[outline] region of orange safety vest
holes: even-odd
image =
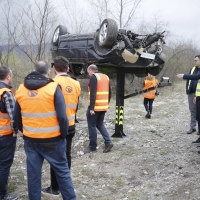
[[[11,127],[11,123],[10,118],[8,114],[9,113],[4,113],[0,111],[0,135],[7,135],[13,133],[13,131]],[[4,92],[13,92],[10,89],[6,88],[1,88],[0,91],[0,101],[2,100],[2,96]]]
[[[154,80],[145,80],[144,90],[145,89],[147,89],[152,87],[156,87],[158,83],[157,79],[152,79]],[[153,90],[143,93],[143,97],[146,98],[151,99],[155,99],[156,95],[155,96],[156,90],[155,88],[154,90]]]
[[[107,111],[108,109],[109,92],[109,79],[107,75],[99,73],[94,73],[97,79],[97,83],[96,98],[95,102],[94,111]],[[90,88],[88,85],[88,99],[90,103]]]
[[[69,122],[69,126],[71,126],[75,124],[75,118],[76,110],[78,102],[78,98],[80,94],[81,90],[80,83],[77,81],[68,76],[58,76],[53,79],[53,80],[58,83],[61,87],[63,95],[65,100],[66,106],[66,114],[68,118]]]
[[[58,85],[57,83],[52,82],[37,90],[29,90],[22,84],[21,84],[16,92],[16,99],[18,102],[21,108],[22,119],[23,129],[23,135],[24,135],[30,138],[41,138],[41,139],[57,137],[57,136],[61,135],[58,121],[54,103],[54,96],[56,89]]]

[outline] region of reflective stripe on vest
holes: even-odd
[[[109,79],[107,75],[99,73],[94,73],[97,79],[97,83],[96,98],[94,108],[95,111],[107,111],[108,109],[109,90]],[[90,88],[88,85],[88,99],[90,103]]]
[[[80,94],[81,91],[80,84],[79,82],[75,80],[68,76],[56,76],[54,79],[54,81],[58,83],[61,87],[63,95],[65,100],[66,106],[66,114],[68,118],[69,124],[69,126],[71,126],[75,124],[75,118],[76,110],[78,102],[78,98]]]
[[[51,117],[56,115],[56,114],[55,110],[54,112],[44,113],[25,113],[21,112],[21,114],[23,117],[34,118],[42,118]]]
[[[157,86],[158,81],[155,79],[151,80],[145,80],[145,84],[144,89],[146,89]],[[151,99],[155,99],[156,95],[155,96],[156,90],[150,90],[150,91],[143,93],[143,97],[146,98]]]
[[[9,117],[10,116],[6,113],[1,113],[0,111],[0,118],[4,119],[8,119]]]
[[[25,126],[22,127],[28,132],[35,132],[35,134],[39,133],[39,135],[42,131],[43,132],[47,133],[55,131],[60,130],[60,127],[58,126],[56,126],[48,128],[37,128]]]
[[[13,131],[11,127],[11,123],[10,118],[8,114],[9,113],[4,113],[0,111],[0,135],[7,135],[12,133]],[[0,88],[0,101],[1,101],[3,93],[6,92],[13,92],[10,89],[6,88]]]
[[[200,82],[199,80],[196,88],[196,94],[195,92],[196,98],[197,96],[200,97]]]
[[[195,65],[192,69],[190,74],[194,74],[193,73],[195,70],[196,66]],[[189,80],[188,85],[188,90],[189,90],[191,82],[191,80]]]
[[[57,137],[61,135],[58,121],[55,109],[54,100],[54,95],[58,84],[54,82],[50,82],[50,83],[43,87],[42,87],[37,90],[28,90],[23,84],[19,86],[18,90],[16,92],[16,98],[21,108],[22,119],[23,127],[23,134],[28,137],[33,138],[50,138]]]

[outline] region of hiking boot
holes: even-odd
[[[193,143],[200,143],[200,136],[197,140],[192,142]]]
[[[105,146],[105,150],[104,148],[103,153],[106,153],[110,151],[113,146],[113,144],[111,142],[110,144],[106,144]]]
[[[149,111],[148,111],[146,115],[145,114],[145,118],[149,118],[150,120],[151,116],[151,115]]]
[[[89,147],[87,147],[83,150],[84,154],[85,154],[93,152],[96,152],[96,150],[91,150],[91,148]]]
[[[17,194],[7,194],[3,197],[0,197],[0,200],[15,200],[19,197],[18,196]]]
[[[189,129],[191,130],[187,131],[187,134],[191,134],[197,130],[195,129]]]
[[[51,196],[49,195],[54,196],[59,196],[59,194],[58,190],[52,190],[51,187],[46,187],[48,188],[43,188],[42,190],[42,194],[49,196],[47,195]]]

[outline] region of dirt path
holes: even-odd
[[[189,114],[187,100],[185,93],[185,81],[175,87],[160,89],[160,95],[155,101],[152,119],[144,119],[145,114],[142,102],[143,98],[139,96],[125,100],[124,132],[127,136],[123,138],[112,138],[114,146],[111,152],[106,154],[102,153],[102,148],[103,142],[102,137],[98,134],[98,140],[99,148],[97,153],[93,153],[82,155],[83,146],[87,144],[87,128],[85,119],[86,101],[86,97],[81,97],[82,105],[78,113],[78,118],[81,122],[77,124],[77,133],[74,141],[72,169],[72,173],[73,181],[77,196],[77,200],[169,200],[195,200],[200,199],[200,155],[197,154],[198,149],[190,143],[198,138],[196,133],[189,135],[186,134],[189,122]],[[23,147],[23,139],[19,136],[15,160],[11,172],[11,176],[9,182],[9,189],[17,191],[23,200],[27,199],[26,173],[25,158]],[[106,117],[106,126],[111,136],[114,132],[115,102],[113,99]],[[45,162],[43,169],[43,178],[42,183],[43,187],[49,186],[49,165]]]

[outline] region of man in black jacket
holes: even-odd
[[[49,78],[50,74],[50,66],[44,61],[40,61],[35,64],[35,71],[29,74],[25,79],[24,84],[21,84],[16,92],[16,101],[14,113],[14,119],[19,130],[22,131],[24,140],[24,147],[27,159],[27,170],[28,186],[29,200],[37,200],[41,199],[41,171],[44,158],[48,161],[55,172],[63,200],[76,200],[74,189],[71,178],[69,169],[67,164],[66,153],[66,136],[68,132],[68,121],[65,110],[66,108],[65,102],[59,85]]]
[[[113,146],[112,141],[111,143],[110,137],[103,123],[106,111],[108,110],[108,105],[110,101],[111,94],[110,83],[108,76],[104,74],[98,72],[98,67],[93,64],[88,67],[87,71],[90,77],[90,79],[88,85],[88,96],[89,104],[88,108],[86,112],[87,122],[88,123],[89,139],[90,141],[88,147],[84,149],[84,153],[96,152],[97,142],[97,133],[96,128],[98,129],[102,136],[103,137],[105,146],[104,147],[103,153],[106,153],[110,151]]]
[[[195,114],[193,117],[193,124],[196,125],[196,120],[198,123],[198,136],[200,133],[200,120],[199,109],[200,105],[199,100],[199,96],[195,96],[198,95],[199,91],[197,90],[196,89],[198,86],[198,82],[200,74],[200,55],[196,55],[194,58],[194,61],[195,65],[191,70],[190,74],[178,74],[177,76],[178,78],[182,78],[188,80],[186,86],[186,91],[188,94],[189,95],[193,96],[193,100],[191,96],[191,98],[190,103],[194,103],[195,107],[194,105],[193,109],[196,109]],[[193,128],[186,133],[190,134],[195,131],[197,130]],[[200,143],[200,136],[197,140],[192,142],[193,143]],[[194,91],[195,93],[196,94],[192,94]],[[197,82],[194,81],[196,80]],[[187,90],[188,87],[188,92]],[[192,116],[191,119],[192,121]],[[195,116],[195,121],[194,119]],[[195,75],[194,73],[195,71]],[[195,88],[195,91],[194,90]]]
[[[193,100],[194,100],[196,89],[196,85],[197,87],[198,80],[187,80],[186,83],[186,92],[188,97],[188,101],[190,113],[190,128],[187,132],[187,134],[191,134],[196,131],[196,104],[194,104]],[[200,70],[198,66],[194,66],[190,71],[189,74],[196,74],[200,73]]]

